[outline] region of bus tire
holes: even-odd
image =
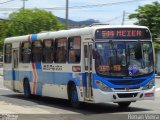
[[[70,103],[73,108],[79,108],[80,104],[78,97],[78,94],[77,89],[75,84],[74,83],[70,86],[69,91],[69,99]]]
[[[132,103],[130,102],[119,102],[118,105],[123,108],[125,108],[130,107],[128,106]]]
[[[24,95],[26,98],[30,98],[31,96],[30,86],[29,81],[28,79],[25,79],[23,83],[24,93]]]

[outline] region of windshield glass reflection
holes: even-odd
[[[153,55],[152,46],[151,42],[136,42],[138,41],[132,42],[122,42],[124,41],[119,42],[115,42],[109,41],[111,42],[97,42],[96,45],[96,53],[95,51],[96,57],[96,70],[98,74],[110,76],[135,76],[147,74],[153,72]]]

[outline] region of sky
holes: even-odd
[[[129,20],[128,17],[129,14],[134,13],[138,6],[142,6],[146,4],[150,4],[155,1],[159,1],[160,3],[160,0],[133,0],[136,2],[128,2],[124,4],[119,4],[109,5],[98,7],[91,8],[69,9],[69,19],[76,21],[81,21],[89,19],[92,19],[100,21],[100,22],[109,24],[114,25],[118,25],[122,23],[123,13],[124,10],[125,12],[125,19],[124,24],[132,24],[136,22],[136,20]],[[55,8],[60,7],[65,8],[66,0],[26,0],[25,4],[25,8]],[[10,13],[14,11],[12,10],[10,9],[12,8],[18,8],[16,9],[22,8],[23,4],[23,1],[21,0],[0,0],[0,14],[0,18],[7,18],[9,14]],[[132,1],[130,0],[69,0],[69,7],[78,6],[94,5],[101,4],[115,3],[119,2]],[[50,11],[56,16],[63,18],[65,18],[65,9],[57,10],[58,9],[46,10]],[[7,1],[11,1],[3,4],[1,4],[1,3],[5,2]]]

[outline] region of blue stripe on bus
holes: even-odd
[[[41,69],[42,71],[41,67],[41,63],[36,63],[38,64],[35,64],[36,69]]]
[[[45,72],[40,69],[37,69],[38,82],[37,80],[37,82],[45,84],[45,83],[48,84],[59,84],[57,85],[63,84],[63,85],[67,84],[69,80],[70,80],[74,81],[77,86],[81,85],[80,84],[79,80],[81,79],[79,78],[73,78],[73,73],[56,72]],[[94,82],[95,80],[97,80],[101,81],[107,85],[112,88],[116,88],[123,87],[125,86],[119,85],[115,85],[111,84],[108,80],[112,79],[113,80],[125,80],[123,79],[112,78],[108,79],[110,78],[105,78],[101,77],[96,74],[93,75],[94,77]],[[27,78],[31,81],[29,82],[33,82],[33,75],[31,71],[20,71],[19,74],[18,73],[18,71],[15,71],[19,76],[19,80],[24,80],[22,79]],[[139,86],[145,86],[150,80],[154,78],[154,74],[151,75],[147,77],[138,78],[134,78],[134,80],[141,79],[146,79],[140,84],[137,85]],[[5,71],[4,74],[4,80],[10,80],[14,79],[12,77],[12,71]],[[86,82],[85,81],[85,73],[82,73],[82,79],[83,83],[82,86],[85,86]],[[94,83],[93,86],[95,88],[97,88],[97,85],[93,82]],[[135,85],[129,85],[132,87],[137,86]],[[18,76],[17,75],[16,80],[18,80]]]
[[[36,91],[36,95],[40,95],[41,97],[42,93],[42,88],[43,84],[39,83],[37,83]]]
[[[13,78],[12,74],[13,74],[11,70],[4,70],[3,73],[3,77],[4,75],[3,79],[6,80],[12,80],[13,79],[12,76]]]
[[[12,72],[13,80],[16,80],[16,71],[14,69]]]
[[[45,84],[65,85],[71,80],[75,82],[76,86],[81,86],[80,84],[80,80],[81,78],[73,78],[73,74],[75,73],[58,72],[45,72],[41,70],[43,69],[37,69],[42,67],[41,66],[37,64],[36,65],[36,69],[38,78],[37,82],[37,88],[36,90],[38,95],[42,95],[42,86]],[[128,88],[144,86],[152,79],[154,78],[154,74],[151,75],[146,77],[130,79],[131,80],[146,79],[142,83],[134,85],[116,85],[109,82],[108,80],[118,80],[120,81],[125,79],[109,78],[107,78],[101,77],[96,74],[93,74],[93,87],[94,89],[98,89],[98,87],[95,82],[97,80],[101,81],[107,85],[112,88]],[[30,81],[31,82],[33,82],[33,75],[32,71],[20,71],[18,74],[18,71],[15,71],[18,76],[19,74],[19,79],[18,79],[16,75],[16,80],[23,80],[26,76]],[[12,76],[12,71],[7,71],[5,70],[4,76],[4,80],[12,80],[12,77],[9,76]],[[85,73],[81,73],[82,77],[82,85],[84,87],[86,83],[85,77]]]
[[[37,82],[45,84],[56,84],[60,85],[63,84],[63,85],[68,83],[68,81],[75,81],[75,83],[78,87],[80,83],[80,81],[79,83],[80,79],[81,78],[75,78],[71,77],[73,76],[73,73],[59,72],[45,72],[39,69],[36,69],[38,78]],[[29,82],[33,82],[33,75],[32,71],[21,71],[19,72],[17,71],[14,72],[19,73],[19,79],[17,77],[16,80],[23,80],[25,78],[27,78],[31,81]],[[12,80],[12,71],[10,70],[11,71],[6,71],[4,75],[4,80]]]
[[[102,82],[111,88],[128,88],[141,87],[145,86],[149,81],[155,77],[154,73],[146,77],[137,78],[127,79],[122,79],[118,78],[120,79],[114,78],[107,78],[101,77],[96,74],[94,74],[94,81],[99,80],[100,81]],[[133,85],[117,85],[113,84],[110,82],[108,81],[111,80],[123,81],[128,80],[135,80],[136,83],[136,80],[145,80],[139,84]],[[96,90],[98,87],[95,82],[94,82],[93,86]]]
[[[66,85],[69,81],[70,80],[74,81],[76,85],[76,86],[80,86],[80,79],[73,78],[72,75],[73,77],[72,73],[66,73],[58,72],[60,73],[54,72],[44,72],[40,69],[36,69],[37,74],[38,78],[36,86],[36,95],[42,95],[42,86],[45,84],[49,84],[62,85]],[[33,75],[32,71],[19,71],[21,72],[15,71],[15,73],[19,73],[18,76],[15,77],[15,80],[19,81],[24,79],[25,78],[29,78],[27,79],[31,82],[33,82]],[[12,77],[8,77],[8,76],[12,76],[12,72],[13,73],[11,70],[6,72],[5,71],[4,80],[10,80],[14,79]],[[40,67],[38,66],[36,65],[36,67]],[[19,80],[18,78],[19,75]]]
[[[31,41],[37,40],[37,34],[32,34],[31,37]]]

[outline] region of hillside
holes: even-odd
[[[87,19],[89,20],[79,21],[68,20],[68,23],[71,25],[90,25],[94,23],[99,23],[99,21],[97,20],[91,19]],[[59,20],[63,23],[65,23],[65,19],[63,18],[57,17],[58,19]]]

